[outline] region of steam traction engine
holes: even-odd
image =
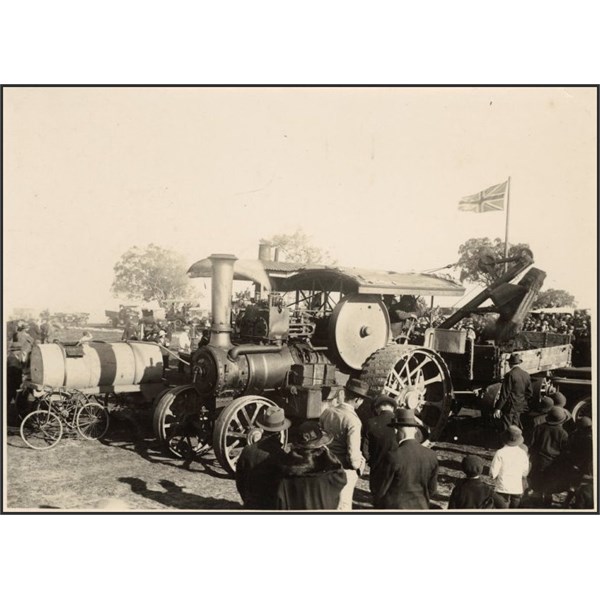
[[[358,376],[369,383],[373,395],[385,393],[398,398],[400,405],[413,407],[435,437],[442,430],[452,405],[452,387],[449,372],[443,359],[433,349],[393,344],[391,320],[381,294],[420,293],[462,295],[463,287],[433,276],[346,269],[306,268],[277,282],[278,290],[270,292],[267,298],[248,307],[232,326],[231,297],[234,275],[257,282],[262,278],[246,271],[248,261],[239,261],[232,255],[213,255],[209,258],[212,280],[212,320],[209,342],[194,353],[192,359],[192,383],[167,390],[157,401],[153,418],[156,435],[175,456],[184,456],[213,447],[218,460],[225,469],[232,472],[242,447],[259,439],[262,433],[256,424],[257,415],[268,405],[281,405],[291,419],[298,421],[319,417],[324,403],[349,376]]]
[[[389,303],[396,296],[464,295],[462,286],[436,276],[353,269],[301,266],[281,278],[267,277],[263,261],[238,261],[236,256],[217,254],[195,264],[201,266],[199,276],[212,276],[212,321],[209,341],[192,354],[192,383],[169,389],[156,400],[153,422],[157,438],[176,456],[189,457],[213,447],[217,460],[231,473],[244,446],[259,440],[262,433],[255,420],[267,405],[280,405],[294,422],[320,417],[324,404],[351,375],[368,383],[372,397],[383,394],[395,398],[400,406],[412,408],[429,430],[434,441],[441,433],[458,397],[484,398],[489,384],[501,380],[511,351],[515,349],[514,340],[546,274],[533,268],[516,284],[509,282],[533,263],[530,254],[509,259],[516,264],[500,279],[438,328],[431,328],[419,335],[398,335],[397,313]],[[524,366],[531,374],[570,365],[570,344],[542,348],[523,347]],[[486,343],[478,343],[464,331],[449,329],[465,317],[481,309],[480,305],[489,298],[494,302],[492,309],[501,314]],[[271,289],[267,297],[247,307],[232,323],[231,293],[234,278],[254,281],[258,287]]]

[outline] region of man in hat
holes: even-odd
[[[17,393],[22,383],[22,374],[21,349],[16,342],[10,342],[10,343],[7,355],[6,372],[7,386],[7,403],[8,411],[10,411],[10,406],[12,402],[17,400]],[[11,421],[9,424],[13,424]]]
[[[563,477],[557,476],[560,474],[552,468],[563,451],[567,449],[569,436],[562,426],[570,417],[565,410],[558,406],[553,406],[547,415],[545,422],[534,429],[531,446],[531,459],[532,465],[530,477],[530,484],[532,489],[541,495],[543,506],[550,506],[552,501],[552,492],[564,491],[557,488],[563,487]]]
[[[540,401],[535,410],[524,415],[522,415],[523,426],[523,433],[526,444],[530,445],[533,433],[536,427],[546,422],[546,417],[550,410],[554,407],[554,403],[551,397],[547,396],[543,396]]]
[[[320,417],[320,427],[334,438],[328,448],[338,459],[346,472],[347,482],[340,496],[339,510],[351,510],[353,493],[359,476],[364,470],[366,462],[361,450],[361,422],[355,411],[368,396],[368,385],[358,379],[350,379],[342,390],[338,391],[339,404],[326,409]]]
[[[593,477],[593,443],[592,422],[591,418],[585,416],[578,419],[575,425],[575,430],[569,436],[566,451],[561,454],[560,458],[556,461],[554,470],[563,477],[567,485],[564,486],[569,492],[564,503],[564,507],[569,507],[572,501],[576,491],[583,481],[584,477]]]
[[[333,437],[322,430],[315,421],[307,421],[298,428],[298,440],[292,445],[291,452],[284,457],[281,472],[281,479],[277,492],[276,509],[281,510],[335,510],[339,507],[340,494],[347,481],[346,474],[339,460],[329,452],[327,446],[332,442]]]
[[[560,391],[556,391],[550,395],[550,397],[553,401],[553,405],[558,406],[562,408],[566,408],[567,400],[564,394],[563,395]]]
[[[40,327],[40,331],[41,341],[42,344],[50,343],[54,340],[55,334],[54,328],[51,323],[48,319],[44,319]]]
[[[397,446],[396,435],[394,429],[388,426],[394,418],[394,411],[397,406],[396,400],[387,396],[383,395],[375,399],[373,406],[376,415],[368,420],[365,427],[362,450],[370,469],[370,489],[373,496],[373,503],[375,508],[379,508],[378,504],[381,494],[381,485],[382,465],[387,454]]]
[[[29,326],[25,323],[23,323],[18,326],[16,337],[16,342],[20,349],[20,357],[22,369],[26,370],[29,363],[30,354],[34,344],[34,339],[29,333]]]
[[[256,422],[265,432],[258,442],[246,446],[242,451],[236,466],[236,487],[242,499],[245,508],[256,510],[276,510],[276,496],[281,476],[281,465],[286,455],[281,442],[281,433],[289,428],[291,423],[285,416],[284,410],[279,407],[269,406],[258,416]]]
[[[191,341],[189,335],[190,327],[187,325],[185,325],[182,331],[179,335],[178,339],[179,349],[179,353],[180,358],[183,354],[184,361],[186,358],[189,362],[189,357],[191,350]],[[178,373],[184,373],[184,363],[178,360]]]
[[[524,445],[524,440],[521,429],[514,425],[509,425],[504,435],[504,446],[495,453],[490,468],[490,477],[495,480],[494,504],[496,508],[518,508],[524,491],[523,480],[529,472],[529,458],[527,449]]]
[[[493,499],[493,489],[480,479],[484,466],[483,460],[479,457],[475,455],[466,455],[462,461],[462,469],[466,477],[455,484],[451,494],[448,505],[448,509],[488,509],[493,508],[494,504]]]
[[[528,407],[529,402],[533,395],[531,379],[528,373],[518,366],[523,362],[520,355],[514,352],[509,359],[509,366],[511,367],[504,377],[498,400],[494,412],[494,417],[502,420],[505,430],[512,424],[522,429],[520,416]]]
[[[428,509],[430,497],[437,491],[438,459],[432,450],[421,445],[415,438],[419,430],[427,434],[426,427],[416,418],[412,409],[400,408],[395,412],[395,417],[387,427],[395,428],[398,446],[386,455],[383,461],[380,487],[379,492],[378,508],[387,509],[420,510]]]

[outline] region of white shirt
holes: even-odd
[[[522,479],[528,474],[530,467],[528,453],[522,448],[518,446],[504,446],[496,452],[493,458],[490,469],[490,476],[496,480],[495,488],[497,492],[512,494],[523,494],[524,491]]]
[[[182,352],[186,353],[190,351],[190,348],[191,342],[187,332],[183,331],[179,335],[178,339],[180,352]]]

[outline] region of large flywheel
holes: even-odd
[[[430,439],[434,440],[438,438],[446,424],[452,406],[453,390],[449,371],[443,359],[434,351],[423,347],[392,344],[377,351],[368,359],[363,368],[360,378],[370,385],[370,394],[373,398],[383,395],[396,399],[399,408],[409,408],[414,410],[416,415],[429,429]]]
[[[369,356],[378,349],[384,347],[390,340],[391,327],[388,312],[381,298],[375,295],[355,294],[348,294],[336,306],[329,321],[329,336],[330,344],[344,364],[351,369],[359,370]]]

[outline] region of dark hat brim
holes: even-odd
[[[394,428],[407,427],[416,427],[422,429],[423,431],[428,432],[427,428],[424,424],[417,421],[402,420],[398,420],[394,419],[386,426]]]
[[[510,446],[519,446],[523,444],[524,443],[524,439],[522,435],[516,440],[509,440],[505,441],[505,445]]]
[[[323,432],[321,436],[315,440],[311,440],[306,442],[301,440],[296,442],[294,442],[293,446],[298,448],[305,449],[313,449],[329,445],[333,440],[333,436],[325,432]]]
[[[344,391],[348,394],[359,397],[365,399],[371,399],[368,394],[369,390],[368,384],[364,384],[365,389],[360,389],[364,386],[356,385],[353,384],[361,384],[362,382],[356,379],[349,379],[344,386]]]
[[[546,418],[546,423],[549,425],[560,425],[568,421],[571,417],[570,413],[568,411],[564,410],[565,414],[563,418],[559,420],[548,420],[548,418]]]
[[[344,388],[344,390],[346,394],[354,397],[358,397],[362,399],[370,400],[371,398],[366,394],[354,389]]]
[[[259,427],[266,431],[273,432],[283,431],[288,429],[291,425],[291,421],[285,417],[283,423],[277,426],[269,426],[261,422],[259,417],[256,422]]]

